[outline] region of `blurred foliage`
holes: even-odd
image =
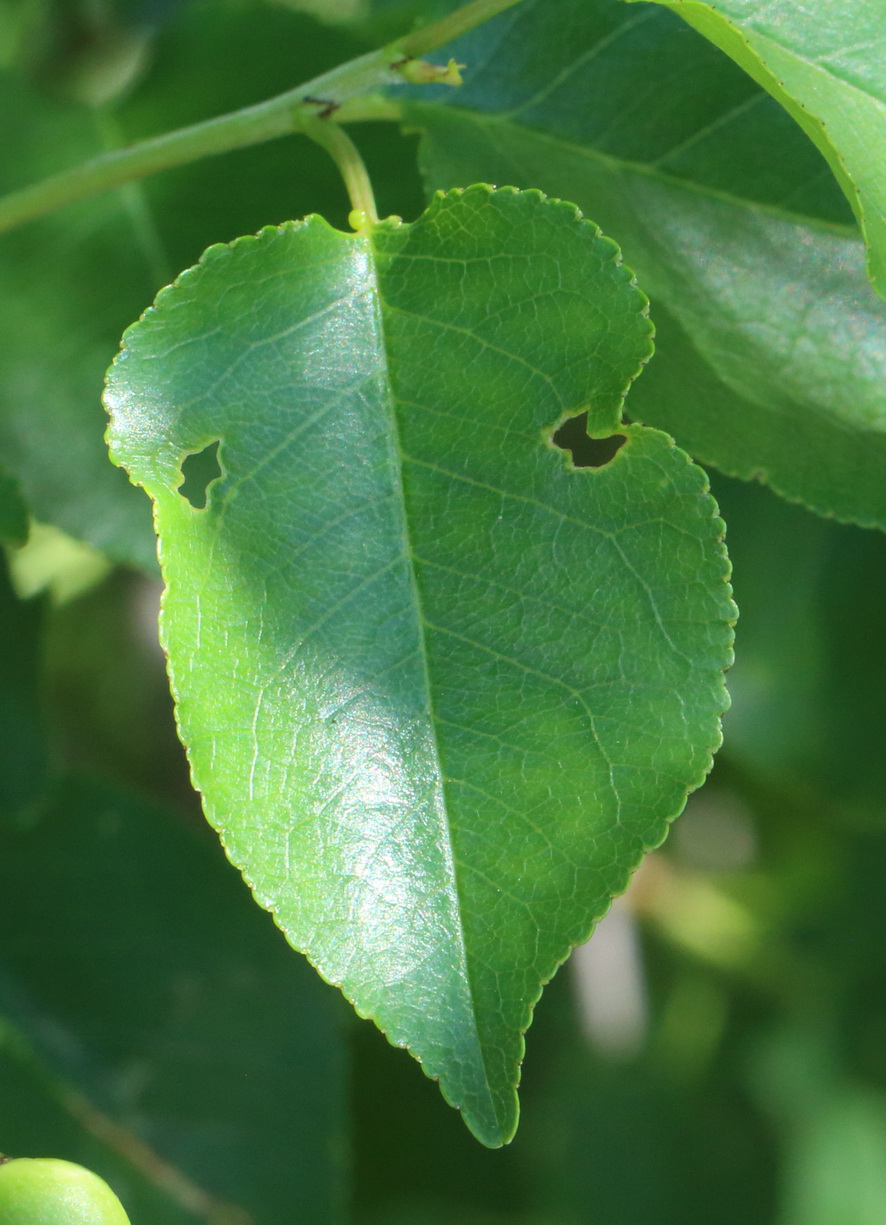
[[[49,761],[41,687],[45,601],[39,599],[26,602],[18,599],[12,585],[5,560],[0,558],[0,623],[7,648],[0,656],[0,830],[12,821],[20,818],[41,800],[48,783]]]
[[[174,730],[163,661],[154,636],[157,582],[131,569],[85,572],[56,535],[16,561],[0,583],[4,640],[0,684],[0,1149],[20,1155],[56,1155],[89,1164],[113,1184],[136,1225],[274,1225],[304,1220],[312,1225],[726,1225],[877,1225],[886,1218],[886,758],[884,751],[884,537],[815,517],[757,485],[712,477],[726,522],[741,616],[725,746],[710,781],[636,879],[626,903],[645,1007],[634,1048],[613,1056],[580,1000],[626,992],[625,980],[589,976],[577,959],[556,976],[529,1031],[521,1131],[507,1150],[481,1150],[412,1064],[346,1008],[287,947],[205,831]],[[287,140],[173,171],[142,187],[77,206],[2,239],[0,459],[26,490],[35,517],[91,542],[105,557],[151,571],[154,549],[145,500],[105,461],[98,390],[121,333],[169,273],[192,262],[206,244],[314,210],[343,225],[349,205],[323,152]],[[112,115],[45,75],[76,5],[48,40],[44,0],[0,0],[2,186],[11,188],[93,153],[110,139],[131,139],[254,101],[361,50],[366,29],[393,34],[423,9],[412,3],[360,5],[353,32],[322,29],[295,6],[242,3],[117,5],[112,22],[148,41]],[[413,217],[421,205],[413,138],[371,125],[356,134],[378,184],[381,210]],[[21,505],[0,487],[5,539],[22,541]]]
[[[6,834],[0,877],[0,1009],[19,1030],[26,1031],[36,1054],[68,1087],[57,1094],[71,1116],[129,1160],[197,1219],[243,1218],[282,1224],[293,1219],[334,1220],[343,1202],[344,1061],[340,1036],[343,1006],[301,959],[293,958],[268,916],[257,909],[236,874],[226,866],[212,834],[106,784],[70,773],[57,778],[52,798],[34,824]],[[27,1105],[21,1101],[0,1119],[0,1148],[29,1156],[17,1117]],[[69,1149],[52,1155],[80,1159]]]

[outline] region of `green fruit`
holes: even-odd
[[[0,1165],[0,1222],[4,1225],[131,1225],[121,1203],[105,1182],[91,1171],[68,1161],[48,1158],[17,1158]]]

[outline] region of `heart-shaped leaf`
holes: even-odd
[[[543,984],[591,926],[706,773],[718,740],[733,614],[719,520],[703,474],[664,434],[620,421],[623,395],[651,351],[645,303],[613,244],[570,205],[483,186],[439,197],[418,221],[341,234],[316,217],[209,250],[130,331],[108,381],[111,453],[154,498],[166,590],[162,630],[195,782],[230,855],[287,935],[396,1044],[408,1046],[483,1142],[497,1146],[514,1134],[522,1037]],[[578,471],[551,436],[565,421],[584,414],[599,448],[581,438],[597,466]]]

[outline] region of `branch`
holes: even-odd
[[[0,233],[69,204],[175,166],[300,131],[317,118],[329,118],[352,99],[386,85],[405,83],[417,56],[432,51],[515,4],[521,0],[474,0],[459,10],[406,36],[396,43],[354,59],[302,85],[266,101],[105,154],[0,199]],[[337,118],[396,117],[396,110],[379,99],[368,99],[365,115],[354,101]]]

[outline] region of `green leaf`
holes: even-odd
[[[868,245],[868,269],[871,282],[881,295],[886,297],[886,61],[882,55],[884,16],[881,0],[850,0],[836,8],[808,5],[799,0],[770,0],[762,5],[754,0],[654,0],[671,9],[732,58],[780,102],[822,152],[852,206]]]
[[[460,6],[462,0],[274,0],[287,7],[303,11],[333,26],[345,26],[360,36],[369,47],[381,46],[401,38],[404,33],[417,26],[439,18]]]
[[[149,517],[107,462],[100,444],[100,386],[116,320],[156,286],[118,197],[111,196],[66,210],[51,219],[0,238],[0,328],[5,339],[0,349],[0,454],[4,466],[19,479],[35,518],[54,524],[115,557],[148,568],[153,565]],[[11,77],[0,78],[0,134],[5,152],[0,177],[2,188],[13,187],[100,151],[94,117],[78,109],[67,109]]]
[[[111,454],[154,499],[166,588],[162,631],[195,782],[229,853],[292,942],[398,1045],[408,1045],[483,1142],[496,1146],[513,1135],[522,1037],[542,985],[599,915],[708,769],[719,731],[733,615],[719,521],[703,475],[662,433],[620,421],[622,395],[651,350],[645,303],[613,245],[568,204],[480,186],[439,198],[417,222],[343,235],[316,217],[209,250],[129,333],[108,385]],[[549,438],[560,422],[588,411],[589,434],[626,440],[610,462],[577,472]],[[180,493],[184,458],[217,444],[221,472],[200,510]]]
[[[877,1080],[860,1081],[842,1070],[839,1060],[817,1034],[814,1039],[805,1027],[795,1027],[770,1035],[754,1053],[751,1069],[753,1089],[780,1134],[784,1168],[779,1219],[786,1225],[841,1225],[846,1220],[858,1225],[878,1225],[879,1206],[886,1195],[886,1098]]]
[[[468,65],[463,90],[442,92],[432,105],[416,100],[405,103],[406,121],[425,130],[421,161],[432,190],[484,179],[540,189],[573,200],[619,242],[652,300],[657,329],[657,358],[631,398],[631,416],[667,430],[696,457],[734,475],[765,480],[782,494],[826,515],[886,527],[886,403],[886,310],[865,281],[863,245],[839,221],[845,208],[827,167],[811,143],[781,109],[743,73],[671,13],[651,7],[627,8],[615,0],[565,0],[555,7],[537,0],[528,0],[450,49]]]
[[[198,1220],[224,1220],[223,1204],[237,1205],[262,1225],[288,1225],[296,1219],[323,1225],[339,1223],[347,1192],[345,1161],[345,1068],[340,1002],[289,950],[269,919],[258,910],[205,827],[190,828],[181,815],[141,801],[119,788],[68,775],[36,827],[4,833],[0,870],[0,1011],[28,1036],[36,1055],[69,1090],[62,1098],[89,1124],[96,1110],[114,1125],[97,1127],[126,1156],[134,1155],[144,1173]],[[89,1154],[68,1145],[54,1149],[54,1122],[25,1097],[8,1099],[5,1069],[0,1062],[0,1151],[22,1155],[58,1155],[92,1164]],[[141,1147],[146,1144],[173,1169],[171,1179]],[[200,1192],[195,1196],[182,1189],[182,1177]],[[148,1210],[132,1220],[154,1221]]]

